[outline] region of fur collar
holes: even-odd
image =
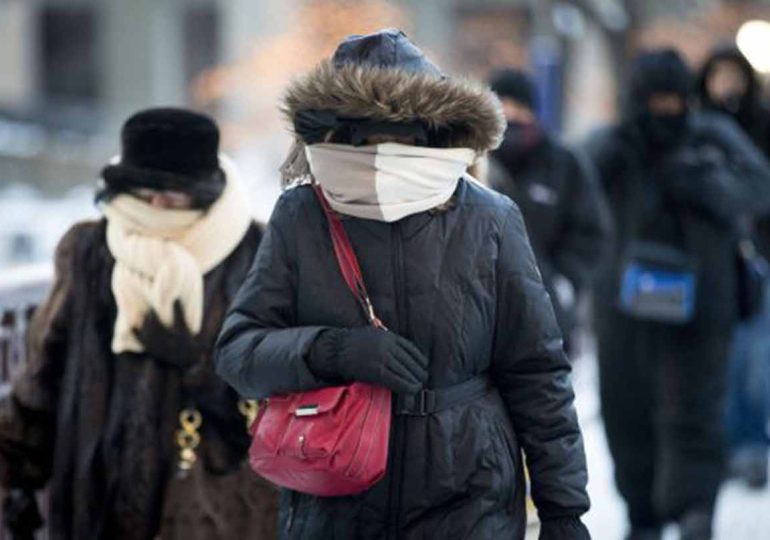
[[[447,78],[439,79],[429,75],[412,73],[390,68],[380,68],[348,64],[336,69],[330,61],[324,61],[311,72],[295,80],[289,87],[284,97],[282,110],[291,123],[298,111],[309,109],[331,110],[342,116],[371,118],[375,120],[395,122],[421,120],[432,126],[451,128],[453,134],[451,143],[452,147],[468,147],[480,154],[494,149],[500,144],[505,127],[505,121],[499,101],[489,89],[470,81]]]

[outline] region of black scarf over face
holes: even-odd
[[[645,140],[650,147],[658,151],[676,147],[683,139],[686,134],[688,115],[688,109],[686,105],[682,113],[676,114],[654,114],[646,108],[639,113],[636,119],[637,125]]]
[[[627,91],[624,114],[626,123],[635,128],[642,136],[646,145],[657,153],[670,149],[680,143],[686,134],[689,112],[689,102],[692,86],[692,78],[688,68],[678,53],[671,49],[663,49],[642,54],[636,58],[631,68]],[[676,114],[654,114],[649,108],[649,100],[655,94],[672,94],[680,97],[684,105],[683,112]]]
[[[509,121],[507,125],[503,140],[499,148],[493,152],[493,156],[497,159],[509,170],[514,171],[518,171],[526,167],[532,157],[544,142],[545,138],[541,128],[535,123],[528,123]]]

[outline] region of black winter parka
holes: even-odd
[[[613,213],[617,242],[603,278],[597,282],[595,303],[601,404],[608,443],[613,458],[617,485],[627,504],[631,526],[641,528],[656,527],[666,520],[677,520],[693,508],[712,512],[724,474],[723,405],[727,382],[728,345],[738,316],[736,255],[739,217],[766,212],[770,201],[770,169],[765,159],[744,134],[728,119],[710,114],[690,113],[680,144],[662,149],[649,146],[630,122],[604,131],[591,141],[591,150]],[[637,240],[658,242],[682,249],[698,261],[694,320],[686,324],[672,325],[630,317],[618,309],[619,283],[625,264],[625,251]]]
[[[368,492],[353,497],[323,498],[285,491],[279,524],[284,539],[459,539],[524,538],[525,527],[523,451],[532,480],[532,494],[542,520],[577,517],[588,509],[586,464],[560,332],[529,243],[520,211],[509,199],[469,181],[461,180],[449,209],[416,214],[391,224],[354,218],[342,219],[357,255],[376,310],[389,329],[413,341],[430,360],[428,388],[442,389],[484,374],[493,388],[483,397],[425,416],[394,415],[387,475]],[[258,398],[330,385],[310,372],[306,360],[316,337],[326,329],[356,327],[368,324],[339,272],[324,215],[311,188],[305,186],[286,191],[278,202],[257,257],[227,317],[217,348],[217,372],[244,396]]]
[[[733,121],[721,115],[706,113],[690,113],[686,136],[678,146],[661,153],[647,149],[638,132],[628,125],[622,125],[597,134],[589,142],[589,152],[596,165],[612,212],[616,232],[614,249],[597,294],[597,305],[600,318],[612,325],[620,314],[615,308],[625,248],[636,238],[673,244],[696,256],[700,264],[699,286],[696,295],[696,327],[709,332],[716,328],[727,331],[737,319],[737,296],[736,253],[741,217],[763,215],[770,211],[770,164]]]
[[[578,155],[548,135],[541,140],[524,160],[517,160],[507,156],[505,145],[493,153],[490,164],[489,183],[492,188],[508,196],[516,202],[523,214],[530,239],[548,291],[551,296],[562,331],[568,336],[575,324],[575,304],[561,304],[555,289],[558,276],[566,278],[577,292],[590,287],[595,277],[595,270],[608,254],[611,233],[610,216],[603,193],[594,177],[593,168],[579,159]]]

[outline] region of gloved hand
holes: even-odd
[[[691,153],[666,160],[659,171],[659,181],[668,200],[680,206],[701,210],[713,218],[724,223],[731,223],[740,209],[737,203],[738,190],[735,179],[723,159],[693,157]]]
[[[182,370],[186,370],[197,363],[202,356],[203,348],[200,335],[194,335],[187,326],[181,302],[177,300],[174,304],[174,322],[170,329],[165,326],[154,311],[149,312],[140,328],[134,330],[135,336],[144,346],[148,354],[165,365]]]
[[[326,330],[316,340],[311,350],[308,361],[310,369],[319,376],[330,380],[357,381],[370,383],[388,388],[397,393],[415,393],[422,389],[428,377],[428,360],[412,342],[391,332],[371,327]]]
[[[591,536],[584,524],[576,517],[570,518],[562,518],[543,521],[540,529],[539,540],[590,540]]]
[[[14,489],[6,497],[3,503],[3,518],[4,524],[9,531],[14,540],[34,540],[34,532],[44,524],[38,508],[33,491]]]

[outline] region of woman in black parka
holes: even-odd
[[[476,154],[497,146],[504,124],[497,100],[486,90],[447,78],[397,29],[366,36],[351,36],[340,45],[333,58],[290,86],[284,106],[300,139],[285,172],[301,174],[303,155],[308,155],[312,174],[344,221],[375,308],[391,332],[370,328],[340,274],[322,210],[309,186],[287,190],[278,202],[255,262],[227,317],[217,348],[217,372],[244,396],[257,398],[360,380],[383,385],[395,391],[388,474],[369,491],[352,497],[325,498],[285,491],[279,520],[283,538],[302,539],[407,538],[476,539],[525,537],[524,452],[532,482],[532,494],[542,521],[541,538],[589,538],[579,518],[588,508],[585,458],[560,333],[531,250],[520,212],[511,201],[478,185],[464,171]]]

